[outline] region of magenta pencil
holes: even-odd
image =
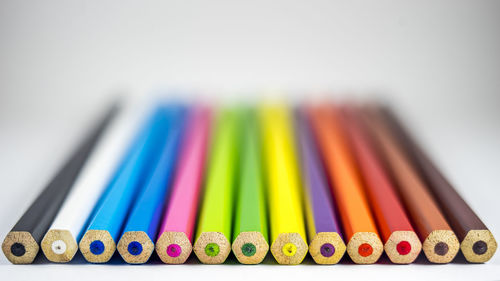
[[[196,216],[198,209],[198,204],[204,169],[209,131],[211,122],[211,113],[209,109],[204,107],[198,107],[192,112],[187,129],[186,138],[180,155],[178,168],[174,180],[172,193],[165,212],[156,245],[156,251],[158,255],[164,263],[173,264],[179,264],[184,263],[192,251],[192,242]]]

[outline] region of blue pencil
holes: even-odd
[[[170,113],[168,134],[162,150],[160,150],[160,159],[149,178],[145,183],[145,187],[141,194],[135,202],[135,204],[126,222],[123,233],[118,243],[117,248],[123,259],[128,263],[138,264],[147,262],[154,250],[154,244],[165,201],[171,185],[171,181],[184,128],[185,110],[181,106]]]
[[[154,112],[135,142],[121,167],[110,184],[93,215],[89,220],[89,225],[79,244],[80,250],[87,261],[97,263],[103,263],[109,261],[116,249],[116,242],[119,237],[123,224],[129,211],[131,204],[139,193],[145,179],[160,157],[157,152],[163,145],[167,132],[168,122],[167,113],[169,109],[165,106],[160,106]]]

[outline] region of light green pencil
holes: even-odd
[[[269,249],[268,240],[267,212],[263,179],[260,155],[260,147],[256,117],[254,111],[248,110],[244,116],[244,127],[241,151],[239,180],[237,184],[236,210],[234,222],[232,250],[239,262],[245,264],[258,264],[264,259]]]
[[[219,264],[224,262],[229,254],[231,249],[229,239],[231,239],[235,184],[238,161],[237,156],[239,139],[239,113],[234,110],[224,110],[219,114],[213,141],[209,169],[206,180],[205,194],[202,202],[202,206],[198,221],[197,233],[193,249],[196,255],[201,262],[207,264]]]

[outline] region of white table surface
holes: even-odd
[[[182,89],[189,98],[202,97],[207,100],[258,100],[268,95],[300,100],[329,95],[339,99],[382,98],[391,102],[433,158],[498,239],[500,235],[499,197],[500,147],[500,5],[500,1],[418,1],[407,3],[396,1],[252,1],[243,3],[238,1],[22,1],[0,0],[0,187],[3,197],[0,206],[0,240],[4,237],[61,163],[92,119],[114,91],[123,91],[134,97],[156,89]],[[139,266],[124,265],[117,259],[107,265],[88,265],[79,256],[71,265],[56,265],[40,260],[34,265],[13,266],[0,254],[0,280],[66,279],[79,280],[158,278],[215,278],[222,280],[269,278],[299,280],[316,277],[347,279],[383,279],[500,280],[500,253],[487,263],[479,265],[464,264],[463,257],[448,265],[429,265],[422,257],[413,265],[389,265],[385,257],[375,265],[353,265],[346,259],[336,266],[315,266],[309,257],[301,266],[274,266],[271,257],[261,266],[238,266],[232,256],[226,264],[217,266],[201,265],[192,257],[188,265],[170,266],[155,263]]]

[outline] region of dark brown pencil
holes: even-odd
[[[400,142],[405,148],[420,173],[427,183],[427,186],[440,206],[448,221],[461,242],[461,250],[468,262],[482,263],[491,259],[497,248],[497,243],[492,234],[481,220],[463,199],[420,147],[417,144],[392,111],[388,108],[383,107],[381,111],[385,120]]]

